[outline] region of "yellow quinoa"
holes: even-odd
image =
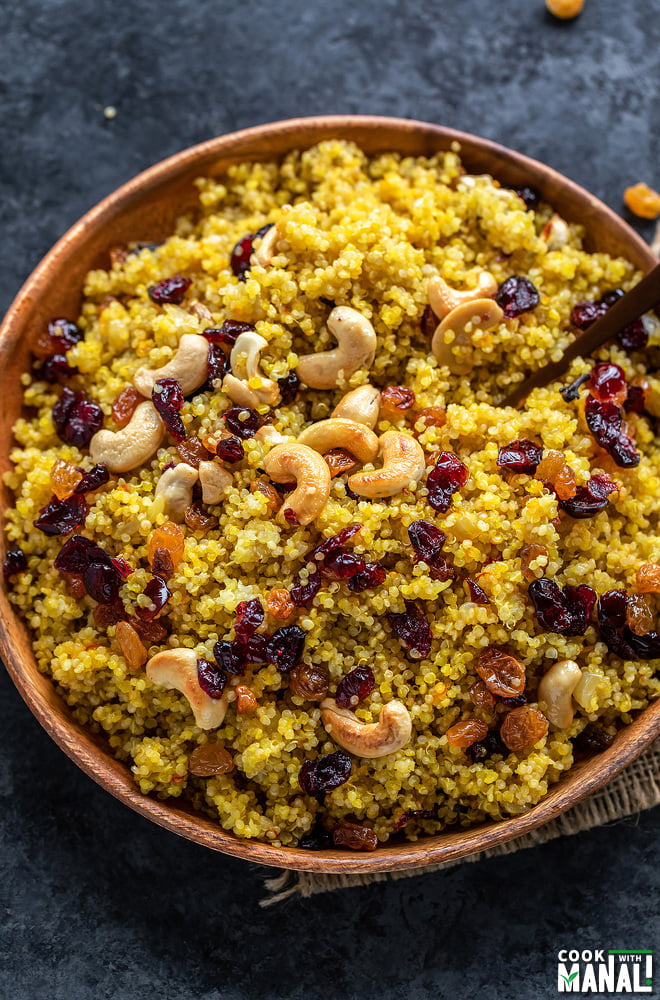
[[[594,618],[581,636],[545,632],[537,620],[521,568],[522,548],[542,545],[546,555],[531,562],[531,573],[566,585],[635,592],[638,566],[660,560],[658,444],[647,416],[625,415],[642,459],[634,469],[621,469],[596,444],[584,421],[584,399],[565,403],[556,386],[536,391],[520,413],[496,405],[528,372],[559,356],[574,336],[569,317],[574,304],[633,284],[637,277],[628,261],[582,250],[582,230],[572,224],[558,249],[543,234],[553,212],[548,205],[529,212],[520,197],[487,176],[466,176],[458,149],[429,158],[367,157],[350,142],[329,141],[275,163],[240,164],[223,178],[198,181],[200,212],[180,220],[173,235],[159,246],[118,255],[114,266],[88,274],[79,324],[85,336],[67,355],[80,374],[69,383],[97,400],[112,431],[111,407],[139,367],[158,368],[171,359],[181,336],[233,319],[253,324],[267,343],[260,361],[265,376],[281,380],[304,355],[335,346],[325,322],[334,305],[350,306],[371,320],[379,341],[374,362],[328,391],[301,389],[295,401],[274,407],[273,427],[292,438],[313,422],[326,418],[346,391],[359,385],[405,386],[415,393],[415,405],[400,418],[382,409],[375,433],[394,429],[417,435],[429,463],[419,483],[386,500],[357,499],[346,491],[347,473],[333,479],[330,497],[321,515],[307,527],[293,527],[276,516],[264,493],[250,491],[269,446],[247,438],[245,460],[230,468],[234,481],[219,504],[208,508],[219,524],[205,533],[185,526],[185,552],[168,583],[170,635],[147,653],[186,646],[211,662],[216,641],[232,638],[237,605],[308,578],[312,548],[352,523],[363,527],[347,546],[388,571],[383,584],[354,594],[343,581],[325,580],[313,602],[290,618],[305,631],[304,662],[327,667],[332,695],[339,681],[359,664],[372,668],[376,687],[357,707],[358,719],[371,723],[392,698],[404,702],[412,721],[412,737],[402,749],[375,759],[353,757],[351,778],[318,801],[300,790],[300,766],[339,749],[321,723],[319,704],[291,694],[289,680],[272,665],[250,668],[241,680],[257,697],[256,713],[239,715],[232,700],[219,730],[200,730],[185,696],[128,667],[114,629],[97,627],[91,597],[75,597],[53,563],[65,539],[47,536],[32,524],[51,497],[50,472],[57,459],[90,469],[89,453],[59,440],[51,416],[60,388],[24,375],[24,400],[33,415],[17,422],[8,483],[16,498],[6,522],[7,541],[25,552],[29,569],[11,580],[11,599],[33,632],[36,659],[81,722],[104,736],[145,794],[188,797],[234,834],[294,845],[320,821],[329,830],[343,817],[370,826],[384,843],[404,810],[435,809],[437,818],[409,822],[402,832],[411,839],[446,827],[518,814],[534,806],[574,760],[573,739],[593,723],[612,734],[660,692],[654,660],[624,662],[607,651]],[[551,728],[533,747],[476,760],[446,739],[447,730],[460,720],[478,718],[496,730],[510,707],[477,708],[470,698],[479,653],[491,645],[507,645],[526,666],[526,698],[535,708],[538,680],[557,660],[570,659],[597,678],[588,709],[578,704],[568,729]],[[153,493],[164,466],[180,459],[169,436],[149,463],[93,492],[83,534],[132,567],[119,592],[128,614],[148,603],[142,593],[151,576],[147,552],[152,532],[168,519]],[[484,270],[498,281],[524,274],[539,291],[539,306],[474,337],[473,370],[459,377],[437,363],[422,327],[429,278],[439,273],[453,288],[472,289]],[[498,448],[523,437],[562,453],[581,487],[594,475],[607,474],[620,486],[603,511],[580,521],[560,512],[555,494],[530,475],[508,473],[497,466]],[[445,514],[431,509],[426,481],[437,451],[458,455],[470,474]],[[229,256],[238,239],[276,222],[280,241],[270,266],[252,268],[242,282],[232,273]],[[181,413],[188,437],[207,438],[220,428],[231,399],[218,388],[189,397]],[[451,580],[435,580],[425,562],[415,561],[407,526],[424,518],[447,534],[443,553],[457,575]],[[432,625],[430,656],[410,659],[388,622],[388,612],[402,613],[405,601],[416,601]],[[217,742],[232,754],[235,771],[204,779],[188,773],[188,759],[196,746]],[[176,273],[193,279],[182,304],[156,305],[147,287]],[[623,367],[629,381],[646,375],[642,357],[613,346],[598,355]],[[444,426],[426,426],[415,414],[428,406],[447,409]],[[476,579],[490,603],[472,603],[462,578]],[[577,360],[566,382],[590,370],[590,362]],[[212,323],[190,310],[194,299],[209,309]],[[268,635],[283,624],[266,614]],[[652,395],[660,385],[648,374]]]

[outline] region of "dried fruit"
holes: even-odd
[[[475,718],[460,721],[449,728],[446,733],[447,741],[453,746],[465,748],[484,739],[488,733],[488,725],[484,722]]]
[[[310,663],[301,663],[289,673],[289,689],[292,694],[308,701],[320,702],[327,696],[329,688],[329,672],[324,665]]]
[[[133,618],[130,622],[142,640],[150,645],[159,645],[171,633],[171,627],[169,621],[164,616],[156,620],[149,622]]]
[[[439,322],[430,305],[427,305],[425,308],[420,320],[420,326],[423,336],[430,341],[434,334]]]
[[[514,697],[519,695],[524,691],[526,680],[526,674],[525,665],[505,648],[492,645],[483,650],[479,655],[476,666],[477,673],[489,691],[497,697]]]
[[[150,298],[156,305],[171,304],[180,304],[185,296],[192,283],[192,280],[179,274],[164,279],[153,285],[148,287],[147,291]]]
[[[237,706],[236,710],[238,715],[247,715],[254,714],[258,707],[258,702],[255,694],[250,688],[245,685],[237,685],[235,689],[237,697]]]
[[[121,621],[125,621],[128,617],[126,613],[121,599],[117,598],[112,604],[97,604],[93,612],[93,616],[95,623],[100,630],[105,630]]]
[[[106,465],[102,463],[98,463],[93,466],[87,472],[83,472],[82,476],[75,488],[74,493],[84,495],[90,492],[93,492],[109,481],[110,476],[109,471]]]
[[[71,534],[76,528],[84,525],[89,509],[84,496],[75,494],[63,500],[59,500],[55,497],[41,510],[39,516],[34,522],[34,526],[48,536],[65,535]]]
[[[627,393],[627,387],[625,375],[621,367],[611,362],[600,362],[595,365],[591,372],[589,381],[592,394],[601,402],[610,401],[620,404],[625,400]]]
[[[212,460],[212,455],[197,436],[177,442],[177,451],[181,459],[188,464],[197,469],[201,461],[208,461]]]
[[[310,559],[318,562],[322,561],[331,553],[335,550],[343,547],[346,542],[362,530],[362,524],[352,524],[343,529],[335,535],[327,538],[310,552]]]
[[[335,477],[353,469],[359,464],[351,453],[345,449],[339,448],[335,448],[324,454],[323,457],[329,468],[331,477]]]
[[[421,519],[411,523],[408,528],[408,534],[416,556],[415,561],[420,560],[424,561],[429,567],[432,578],[445,581],[454,577],[454,571],[441,551],[446,539],[446,534],[431,522]]]
[[[468,477],[468,471],[465,465],[452,452],[442,451],[438,456],[435,467],[427,477],[428,500],[431,507],[440,512],[446,512],[451,504],[453,494],[466,484]]]
[[[364,569],[365,561],[363,557],[354,552],[344,548],[338,548],[329,553],[320,564],[320,571],[323,576],[332,581],[348,580]]]
[[[277,380],[280,391],[280,405],[287,405],[291,403],[296,399],[300,389],[300,380],[295,371],[289,371],[287,375]]]
[[[320,800],[327,793],[342,785],[350,778],[352,770],[352,759],[344,750],[338,750],[314,761],[308,760],[304,762],[299,773],[299,782],[303,792]]]
[[[625,293],[620,289],[615,289],[606,293],[597,301],[589,300],[578,303],[571,312],[571,322],[581,330],[585,330],[594,322],[606,313],[618,300]],[[636,320],[618,332],[616,338],[620,346],[626,350],[641,350],[647,346],[648,334],[641,320]]]
[[[166,581],[170,579],[174,571],[174,566],[171,554],[167,548],[157,547],[154,552],[151,561],[151,567],[153,575],[158,576]]]
[[[60,572],[82,575],[87,567],[94,562],[104,563],[111,566],[110,557],[97,543],[81,535],[73,535],[62,547],[55,559],[54,566]]]
[[[320,589],[322,584],[321,572],[317,571],[308,576],[306,581],[303,583],[299,576],[289,592],[292,603],[297,607],[303,607],[309,605]]]
[[[524,579],[530,581],[536,579],[539,575],[543,576],[543,566],[537,572],[531,568],[531,564],[544,556],[546,560],[545,566],[547,563],[547,550],[544,546],[533,543],[522,548],[520,553],[521,561],[521,572]]]
[[[144,401],[142,394],[132,386],[127,386],[117,397],[113,403],[111,409],[111,416],[116,425],[121,428],[127,425],[132,417],[139,403]]]
[[[632,413],[643,414],[646,409],[646,403],[649,386],[647,380],[640,380],[639,382],[631,384],[628,388],[628,393],[624,403],[624,408],[627,413]]]
[[[633,594],[627,596],[626,617],[626,622],[631,631],[637,636],[644,636],[653,630],[654,618],[652,611],[647,598],[640,594]]]
[[[482,761],[496,754],[499,754],[504,757],[508,756],[508,751],[501,739],[498,731],[493,729],[489,731],[485,739],[477,742],[466,748],[466,753],[473,762]]]
[[[383,566],[376,562],[365,561],[362,569],[349,579],[348,584],[348,589],[355,593],[361,593],[368,589],[372,589],[382,584],[386,580],[387,572]]]
[[[248,408],[240,407],[229,408],[222,416],[228,429],[232,434],[242,439],[253,437],[256,432],[262,425],[263,421],[256,411]]]
[[[227,750],[218,744],[207,744],[195,748],[190,755],[188,762],[188,772],[197,777],[209,777],[229,773],[234,769],[233,759]]]
[[[219,700],[222,696],[227,682],[227,675],[215,664],[203,658],[197,658],[197,670],[198,682],[203,691],[213,699]]]
[[[406,600],[405,605],[406,610],[402,613],[387,612],[387,618],[393,632],[399,640],[404,649],[412,659],[422,659],[429,656],[431,645],[431,629],[428,621],[422,610],[412,601]]]
[[[300,838],[297,845],[302,849],[316,851],[327,849],[332,846],[332,837],[318,822],[309,833]]]
[[[266,599],[266,610],[272,617],[278,620],[285,620],[291,617],[295,610],[295,604],[286,589],[282,589],[272,588]]]
[[[425,427],[441,427],[446,425],[446,412],[444,408],[440,407],[428,407],[416,411],[414,418],[415,423],[418,421],[424,422]]]
[[[595,591],[586,585],[574,586],[566,585],[562,590],[553,580],[542,578],[529,584],[528,592],[533,603],[538,622],[544,630],[570,636],[584,635],[589,624],[596,599]]]
[[[131,624],[125,621],[119,621],[116,626],[116,637],[130,670],[135,671],[139,670],[146,662],[148,655],[147,651],[140,637]]]
[[[301,660],[304,648],[305,638],[305,633],[299,625],[281,626],[266,642],[266,657],[268,662],[273,664],[280,673],[289,673]]]
[[[7,584],[14,577],[19,575],[26,571],[28,567],[27,558],[19,546],[14,546],[7,550],[3,566],[3,572],[4,578]]]
[[[369,695],[375,686],[375,678],[372,670],[368,665],[364,664],[356,667],[341,679],[338,685],[335,696],[336,704],[343,708],[354,708]]]
[[[195,501],[184,511],[184,520],[187,526],[193,531],[200,531],[204,533],[214,529],[218,526],[219,521],[217,517],[208,513],[201,501]]]
[[[101,408],[87,397],[84,392],[75,392],[68,387],[64,387],[58,401],[53,408],[52,417],[57,434],[64,442],[81,448],[86,446],[97,431],[103,426],[103,414]]]
[[[169,552],[174,567],[177,566],[184,554],[185,536],[184,532],[180,526],[170,521],[166,521],[163,525],[155,529],[150,538],[148,549],[148,558],[151,565],[156,551],[159,547],[165,549]]]
[[[378,845],[378,839],[374,830],[364,825],[341,820],[333,827],[332,836],[334,845],[338,847],[344,847],[354,850],[375,851]]]
[[[540,299],[538,291],[532,282],[527,277],[514,275],[503,282],[499,287],[495,297],[497,303],[503,311],[505,319],[513,319],[525,312],[532,310],[539,304]]]
[[[578,487],[573,497],[559,501],[558,507],[575,519],[583,519],[593,516],[607,507],[609,495],[619,489],[618,484],[613,481],[605,474],[600,474],[590,478],[586,486]]]
[[[252,252],[252,246],[257,234],[249,233],[238,241],[232,249],[230,257],[230,266],[235,276],[241,281],[245,281],[250,268],[250,260]]]
[[[265,496],[268,502],[268,506],[274,511],[278,510],[282,503],[280,495],[278,491],[272,483],[259,479],[253,480],[250,486],[250,492],[258,492]]]
[[[223,673],[234,676],[239,676],[244,673],[248,665],[244,655],[246,648],[240,649],[238,644],[230,642],[226,640],[220,640],[214,644],[213,652],[217,665]]]
[[[395,823],[393,830],[395,833],[400,831],[404,827],[411,821],[434,820],[438,820],[437,809],[437,805],[431,809],[417,809],[404,811]]]
[[[403,386],[391,386],[386,388],[381,392],[380,403],[380,409],[387,414],[395,414],[402,415],[414,405],[415,399],[415,395],[413,391]]]
[[[50,481],[52,492],[58,500],[62,500],[72,495],[75,491],[75,489],[82,477],[81,473],[76,467],[61,459],[57,459],[52,468],[50,474]]]
[[[609,748],[614,742],[615,736],[609,733],[600,725],[596,723],[589,723],[573,741],[574,749],[581,753],[600,753]]]
[[[627,207],[638,217],[652,220],[657,218],[660,213],[660,193],[654,190],[644,183],[640,182],[625,189],[624,194],[624,201]]]
[[[651,593],[660,593],[660,565],[653,563],[644,563],[639,566],[636,575],[636,583],[637,589],[640,594]]]
[[[505,746],[511,751],[520,752],[531,748],[548,733],[549,726],[548,719],[537,709],[527,705],[513,709],[506,714],[500,728],[500,736]]]
[[[118,596],[119,578],[116,570],[109,560],[106,562],[92,562],[85,568],[82,577],[85,588],[89,596],[101,604],[113,604]]]
[[[232,464],[242,460],[245,455],[244,447],[240,439],[236,435],[232,435],[221,439],[216,446],[216,455],[223,461]]]
[[[533,475],[542,459],[543,451],[542,447],[528,439],[518,439],[499,449],[497,461],[497,466],[513,473]]]
[[[262,605],[258,597],[248,601],[242,601],[237,605],[235,615],[234,629],[236,637],[240,642],[247,642],[248,640],[264,622],[264,613]]]
[[[468,577],[465,581],[471,603],[472,602],[479,605],[486,605],[490,603],[490,600],[485,592],[476,581]]]
[[[218,388],[225,374],[229,372],[231,367],[229,357],[219,345],[211,343],[209,346],[207,358],[207,379],[205,383],[199,390],[199,392],[211,392],[216,388]]]
[[[232,347],[241,333],[253,331],[257,328],[253,324],[233,319],[229,319],[224,321],[220,328],[214,328],[210,327],[203,330],[202,335],[212,344],[217,345],[224,344]]]
[[[535,188],[527,185],[511,189],[524,201],[527,210],[535,210],[538,206],[540,202],[540,194]]]
[[[484,681],[478,678],[471,686],[469,690],[470,699],[475,706],[483,708],[487,710],[492,710],[496,703],[495,697],[489,690]]]
[[[630,437],[622,431],[623,415],[621,409],[612,402],[602,402],[590,395],[587,399],[585,407],[585,416],[588,427],[597,442],[614,460],[620,467],[629,468],[637,466],[640,460],[640,455]]]
[[[180,415],[180,411],[185,401],[179,382],[172,378],[163,378],[155,382],[152,393],[152,401],[167,430],[177,442],[185,441],[186,436],[185,427]]]
[[[35,368],[36,377],[50,383],[61,383],[72,377],[78,373],[78,369],[69,363],[65,354],[57,354],[48,358],[39,366]]]
[[[136,610],[136,614],[142,621],[151,621],[156,618],[162,609],[171,597],[171,593],[165,582],[161,577],[153,576],[146,586],[143,593],[148,598],[151,603],[151,607],[139,606]]]
[[[73,322],[65,318],[56,318],[48,322],[46,331],[40,334],[32,346],[32,350],[36,357],[41,358],[64,354],[84,337],[82,330]]]

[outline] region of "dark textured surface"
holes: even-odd
[[[620,210],[622,188],[643,178],[660,186],[660,20],[657,0],[589,0],[578,22],[560,24],[545,14],[543,2],[374,0],[274,4],[139,0],[121,6],[113,0],[4,0],[0,41],[2,307],[55,239],[91,205],[133,174],[172,152],[222,132],[272,119],[324,112],[367,112],[424,118],[489,136],[552,164]],[[559,947],[650,948],[657,944],[660,810],[565,841],[436,876],[359,889],[261,911],[263,873],[184,842],[130,813],[81,775],[36,725],[3,673],[0,677],[3,797],[0,819],[0,996],[29,1000],[72,998],[211,1000],[248,997],[329,998],[536,998],[556,995],[556,952]],[[118,108],[113,122],[102,117],[106,104]]]

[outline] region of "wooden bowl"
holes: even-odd
[[[391,150],[410,155],[427,155],[460,141],[464,162],[471,172],[489,172],[507,186],[533,185],[563,217],[586,226],[587,248],[625,256],[644,273],[656,262],[648,246],[616,214],[589,193],[550,168],[492,142],[436,125],[392,118],[364,116],[330,116],[287,121],[248,129],[202,143],[157,164],[111,194],[73,226],[46,256],[20,290],[0,329],[0,392],[4,401],[0,419],[0,472],[8,468],[13,425],[21,410],[20,376],[30,365],[29,345],[34,334],[54,315],[78,316],[83,280],[89,269],[107,266],[109,248],[132,241],[158,241],[171,232],[175,218],[196,205],[195,177],[220,174],[239,161],[278,158],[296,148],[306,148],[323,139],[340,137],[357,142],[369,154]],[[524,814],[499,822],[487,822],[467,830],[451,830],[419,841],[388,844],[367,855],[329,849],[319,853],[235,838],[206,816],[177,801],[164,802],[140,794],[127,767],[112,757],[105,742],[77,724],[50,680],[38,672],[29,635],[4,592],[0,590],[0,651],[16,687],[39,722],[72,760],[103,787],[140,814],[175,833],[224,853],[272,866],[330,873],[368,872],[421,867],[467,855],[523,835],[561,814],[611,779],[646,748],[660,732],[660,700],[650,706],[618,734],[610,749],[573,767],[538,804]],[[2,511],[12,502],[4,489]]]

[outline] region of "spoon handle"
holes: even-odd
[[[533,389],[547,385],[563,376],[576,356],[588,357],[594,351],[612,338],[623,328],[660,303],[660,264],[658,262],[642,280],[621,298],[599,319],[595,322],[569,345],[559,361],[549,363],[534,373],[520,384],[501,405],[520,407],[526,398]]]

